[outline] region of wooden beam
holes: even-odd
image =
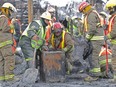
[[[28,0],[28,23],[30,23],[33,19],[33,0]]]

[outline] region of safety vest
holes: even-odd
[[[65,46],[65,35],[66,33],[63,29],[62,36],[62,40],[59,45],[58,48],[63,49]],[[53,47],[55,48],[55,43],[54,42],[55,38],[53,33],[51,41]]]
[[[109,21],[108,28],[109,34],[112,30],[112,27],[114,23],[113,22],[113,21],[116,16],[115,14]]]
[[[14,26],[12,24],[10,19],[8,19],[8,24],[10,27],[9,33],[10,32],[12,35],[14,31]],[[4,15],[0,15],[0,17],[4,17],[8,18],[8,17]],[[1,25],[0,29],[2,27]]]
[[[87,22],[88,16],[90,14],[87,14],[84,19],[84,24],[85,30],[83,31],[87,32],[88,30],[88,26]],[[104,40],[104,36],[94,36],[90,39],[93,40]],[[96,15],[97,13],[97,17],[98,16],[100,21],[100,25],[103,25],[104,21],[103,20],[97,12],[98,11],[93,10],[92,13],[93,11]],[[86,36],[87,38],[90,37],[88,34]]]
[[[84,19],[84,24],[85,30],[83,31],[87,32],[88,30],[87,19],[88,21],[88,16],[90,13],[86,15]],[[99,14],[98,15],[97,11],[93,10],[92,13],[93,11],[96,15],[97,13],[97,17],[98,16],[100,20],[100,24],[102,25],[103,23],[103,18],[101,18]]]
[[[38,41],[32,40],[31,41],[31,46],[36,49],[42,48],[40,47],[43,45],[45,37],[45,34],[44,29],[42,25],[40,20],[35,20],[33,21],[37,22],[40,26],[37,33],[36,31],[35,31],[37,35],[38,35],[40,39]],[[22,36],[27,36],[28,37],[27,31],[29,30],[30,23],[24,32],[23,32]]]
[[[46,34],[45,38],[46,42],[46,45],[48,45],[48,42],[50,38],[51,32],[51,26],[49,24],[46,28]]]
[[[0,48],[1,48],[8,45],[12,45],[13,43],[13,41],[11,40],[6,40],[8,41],[0,42]],[[7,18],[5,15],[0,15],[0,17],[6,17]],[[1,28],[2,30],[2,25]]]
[[[8,24],[10,27],[11,28],[9,32],[12,34],[14,33],[14,25],[12,24],[10,18],[8,21]]]
[[[116,16],[116,14],[111,17],[113,18],[110,18],[108,26],[108,30],[109,34],[108,34],[109,36],[112,31],[112,27],[114,24],[114,19]],[[116,40],[111,40],[112,45],[113,44],[116,44]]]

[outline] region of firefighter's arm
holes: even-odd
[[[28,37],[34,39],[34,40],[38,40],[39,38],[36,33],[37,33],[40,26],[38,25],[39,24],[34,21],[33,20],[29,27],[29,30],[27,31]]]
[[[92,39],[92,38],[97,32],[97,23],[99,23],[99,21],[97,15],[95,13],[91,13],[88,17],[88,33],[86,37],[88,40]]]
[[[65,38],[65,42],[64,40],[66,47],[64,48],[63,49],[64,52],[72,51],[74,46],[74,42],[70,34],[68,33],[66,33]]]
[[[115,16],[113,27],[112,25],[112,29],[111,33],[110,33],[107,35],[108,39],[116,39],[116,18]]]

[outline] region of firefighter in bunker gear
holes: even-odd
[[[14,78],[14,76],[13,69],[14,71],[15,61],[14,54],[12,52],[12,43],[13,45],[11,30],[13,25],[12,24],[8,24],[11,16],[13,12],[16,12],[16,8],[10,3],[4,3],[0,9],[1,10],[0,19],[0,38],[1,36],[0,41],[0,81],[11,80],[15,79]]]
[[[51,21],[49,21],[49,24],[46,28],[46,38],[45,36],[46,44],[44,45],[48,45],[48,42],[50,38],[50,36],[53,30],[52,29],[53,24],[56,20],[55,15],[55,11],[54,7],[50,6],[49,6],[46,11],[48,11],[51,15]]]
[[[111,47],[108,42],[108,41],[105,40],[103,46],[102,45],[101,50],[99,54],[99,62],[101,70],[102,76],[104,78],[113,78],[113,72],[111,58],[112,60],[112,52]],[[103,28],[104,33],[103,31],[104,35],[105,37],[108,33],[107,26],[107,20],[108,22],[107,18],[107,14],[104,12],[100,12],[101,20],[101,28]]]
[[[108,28],[108,33],[106,37],[104,37],[111,40],[112,48],[112,58],[113,56],[112,60],[112,64],[114,71],[114,77],[113,81],[116,81],[116,64],[115,66],[116,62],[116,0],[109,0],[106,4],[105,6],[105,10],[107,10],[111,16],[109,19]]]
[[[62,23],[57,22],[56,23],[55,22],[53,26],[54,32],[55,33],[52,33],[49,43],[49,49],[51,49],[51,48],[55,50],[61,50],[65,52],[66,60],[66,66],[67,74],[70,74],[70,72],[72,69],[72,53],[74,44],[70,34],[63,30],[63,28],[61,24]]]
[[[81,17],[77,16],[73,16],[71,19],[72,21],[72,25],[71,25],[73,28],[73,35],[75,36],[76,34],[77,37],[83,34],[82,27],[83,27],[82,24],[83,26],[82,22]]]
[[[35,20],[31,22],[22,34],[21,39],[20,37],[19,45],[21,48],[24,55],[25,59],[27,63],[27,68],[29,68],[33,67],[32,62],[34,61],[32,61],[34,54],[35,56],[34,52],[34,49],[39,49],[39,51],[44,43],[45,37],[45,31],[46,31],[45,29],[49,22],[50,19],[51,21],[51,16],[49,12],[45,12],[40,16],[40,20]]]
[[[101,46],[103,43],[104,38],[103,34],[103,30],[99,29],[98,30],[97,24],[101,22],[100,21],[99,15],[96,10],[94,10],[90,4],[86,2],[81,2],[83,3],[80,3],[78,10],[84,14],[84,25],[85,37],[88,43],[91,43],[91,48],[93,45],[92,55],[89,59],[88,57],[90,65],[90,67],[89,74],[94,77],[98,77],[102,74],[101,73],[99,62],[98,59],[99,61],[99,54]]]

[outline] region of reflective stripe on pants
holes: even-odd
[[[32,58],[26,58],[26,61],[28,61],[32,60]]]
[[[112,44],[116,45],[116,40],[111,40],[111,44]]]
[[[0,42],[0,48],[5,46],[8,45],[9,45],[13,43],[12,40],[7,40],[9,41]]]
[[[98,63],[100,63],[100,65],[102,65],[106,64],[106,60],[102,60]],[[108,63],[111,63],[111,59],[108,59]]]
[[[93,36],[91,40],[104,40],[104,36]]]
[[[0,80],[2,81],[3,80],[8,80],[13,78],[14,76],[14,74],[10,75],[0,76]]]
[[[95,73],[100,72],[100,68],[94,68],[89,71]]]

